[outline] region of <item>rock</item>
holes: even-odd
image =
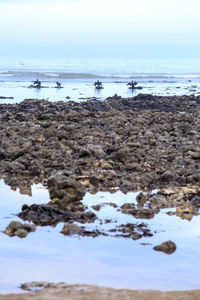
[[[164,172],[161,177],[161,180],[164,181],[168,182],[174,179],[174,175],[172,171],[170,170],[168,170]]]
[[[137,195],[136,200],[139,204],[140,203],[144,204],[147,200],[147,194],[145,194],[142,192],[141,192]]]
[[[91,154],[90,150],[86,148],[82,148],[80,151],[79,156],[80,158],[90,156]]]
[[[62,207],[62,202],[67,203],[69,203],[81,200],[85,194],[85,190],[83,185],[79,182],[74,180],[70,180],[64,175],[60,174],[56,174],[56,175],[49,177],[47,183],[48,188],[51,200],[57,199],[61,199],[60,203],[61,205]],[[56,205],[57,203],[58,205],[59,201],[56,201]]]
[[[101,146],[100,145],[96,145],[90,144],[86,146],[88,147],[87,148],[90,153],[95,157],[101,159],[99,158],[103,158],[105,157],[105,153]]]
[[[44,132],[43,134],[46,139],[48,139],[52,137],[55,137],[56,136],[56,132],[55,129],[50,127],[51,128],[47,128]]]
[[[65,235],[72,235],[79,234],[84,231],[83,228],[82,228],[75,224],[65,224],[62,229],[61,233]]]
[[[129,163],[127,164],[126,165],[126,170],[129,171],[136,171],[141,170],[141,166],[139,164],[135,163]]]
[[[94,174],[90,176],[89,180],[92,185],[97,186],[98,186],[98,185],[100,181],[100,178],[96,175]]]
[[[17,236],[21,238],[25,238],[28,234],[30,232],[34,232],[36,229],[35,225],[25,224],[23,224],[17,221],[12,221],[6,228],[3,232],[4,233],[10,236],[10,237]]]
[[[96,217],[95,213],[89,212],[84,212],[84,207],[79,205],[76,205],[72,207],[67,206],[66,209],[59,209],[57,208],[52,205],[46,205],[42,204],[40,205],[34,204],[30,206],[26,205],[22,205],[22,211],[17,216],[26,221],[31,221],[35,224],[40,226],[55,225],[60,222],[71,222],[75,221],[83,223],[90,223],[95,221]]]
[[[93,205],[92,208],[97,211],[101,211],[100,210],[103,205],[101,204],[97,205]]]
[[[193,197],[191,201],[191,203],[194,207],[199,208],[200,208],[200,197],[197,195]]]
[[[23,224],[23,229],[27,231],[28,232],[35,232],[36,231],[36,227],[33,223],[32,225],[28,224]]]
[[[153,209],[146,209],[142,208],[138,209],[135,208],[134,204],[133,204],[129,206],[128,205],[125,207],[130,207],[125,209],[123,208],[121,209],[122,213],[128,214],[133,216],[138,219],[150,219],[154,217],[156,211],[156,213],[158,212]]]
[[[191,203],[189,200],[188,202],[187,202],[181,206],[176,209],[176,215],[180,217],[181,219],[185,219],[189,221],[191,221],[194,215],[197,215],[198,213],[196,209]]]
[[[135,205],[132,203],[124,203],[120,208],[123,210],[127,210],[132,209],[130,210],[135,209]]]
[[[147,225],[143,223],[137,224],[133,224],[127,223],[129,224],[123,225],[123,224],[119,226],[116,229],[112,230],[111,228],[110,232],[120,232],[120,234],[117,233],[115,236],[118,237],[118,236],[126,238],[130,238],[134,240],[136,240],[141,238],[144,236],[149,236],[149,237],[153,235],[147,227]]]
[[[119,206],[115,203],[111,202],[107,203],[104,203],[104,205],[108,205],[112,207],[117,208]]]
[[[171,254],[175,252],[176,250],[176,245],[173,241],[169,240],[170,241],[163,242],[162,244],[158,245],[153,248],[155,251],[159,251],[163,252],[167,254]]]
[[[181,206],[176,209],[176,213],[181,215],[182,214],[195,214],[196,212],[196,210],[194,206],[189,202],[185,203],[185,204]]]
[[[110,158],[112,158],[114,160],[118,160],[123,163],[126,161],[127,156],[129,152],[129,148],[127,147],[123,147],[125,148],[120,149],[116,152],[112,154],[111,154]]]
[[[28,232],[26,230],[22,229],[17,229],[19,230],[15,231],[14,235],[20,237],[21,238],[25,238],[27,236]]]

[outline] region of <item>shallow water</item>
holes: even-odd
[[[5,58],[0,58],[0,96],[12,96],[16,99],[0,99],[0,103],[11,103],[20,102],[26,98],[31,98],[48,99],[51,101],[66,100],[66,96],[70,96],[73,101],[84,101],[80,98],[96,97],[103,99],[112,96],[116,93],[123,97],[129,97],[137,95],[139,93],[150,93],[156,95],[169,95],[200,94],[200,60],[196,59],[191,60],[177,59],[173,60],[167,59],[94,59],[57,58],[48,59],[38,58],[21,59],[22,63],[17,59]],[[42,81],[42,85],[48,87],[39,90],[27,88],[37,78]],[[138,82],[138,85],[144,88],[141,90],[134,90],[133,92],[127,88],[127,82],[132,80]],[[94,83],[98,78],[103,82],[104,89],[100,91],[94,90]],[[61,82],[64,88],[60,89],[54,88],[57,80]]]
[[[143,80],[137,84],[144,88],[141,90],[131,90],[127,88],[127,80],[121,80],[117,82],[114,82],[110,80],[107,80],[103,83],[104,89],[100,90],[96,90],[93,84],[95,79],[93,80],[79,80],[75,81],[67,80],[62,83],[63,88],[59,89],[55,88],[55,82],[49,81],[43,82],[43,84],[46,88],[37,89],[35,88],[27,88],[32,82],[0,82],[0,96],[9,97],[14,97],[14,99],[0,99],[0,103],[18,103],[26,99],[47,99],[50,101],[67,101],[71,100],[76,101],[84,101],[90,98],[95,97],[100,100],[103,100],[115,94],[117,94],[123,97],[131,97],[135,96],[140,93],[150,94],[157,95],[188,95],[192,94],[199,95],[200,93],[200,82],[191,83],[185,82],[181,82],[179,83],[168,80],[164,81],[148,82]],[[66,97],[70,97],[70,100],[66,99]],[[195,88],[191,87],[195,84]]]
[[[23,282],[34,281],[44,281],[97,284],[109,287],[139,289],[159,289],[163,290],[192,289],[199,288],[200,274],[199,265],[200,227],[199,229],[200,216],[195,216],[191,221],[183,220],[175,216],[170,216],[165,213],[170,209],[163,210],[152,219],[148,220],[140,220],[128,215],[122,214],[106,204],[99,212],[95,211],[101,219],[111,218],[113,223],[103,225],[105,230],[115,226],[118,222],[122,223],[131,222],[136,223],[145,222],[152,231],[156,231],[153,237],[145,237],[139,240],[135,241],[129,239],[100,236],[96,238],[88,237],[69,237],[59,234],[64,224],[59,224],[55,227],[37,227],[36,232],[29,234],[26,239],[12,238],[0,232],[0,293],[19,292],[18,285]],[[32,187],[33,196],[31,197],[13,191],[0,180],[0,230],[4,230],[11,220],[19,219],[13,215],[20,211],[23,203],[45,203],[49,201],[48,191],[40,185]],[[129,193],[125,195],[120,192],[113,194],[100,192],[95,195],[87,194],[82,201],[89,206],[109,202],[114,202],[119,205],[129,202],[135,202],[136,193]],[[153,250],[153,246],[170,239],[177,244],[177,251],[170,256]],[[93,226],[100,227],[97,220]],[[140,243],[149,243],[146,247]]]

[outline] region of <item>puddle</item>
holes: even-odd
[[[55,227],[37,227],[36,232],[30,233],[24,240],[17,237],[12,238],[0,232],[0,263],[1,267],[0,280],[0,293],[20,292],[18,285],[25,282],[34,281],[42,281],[76,283],[95,284],[108,287],[138,289],[150,289],[173,290],[195,289],[199,288],[200,272],[198,263],[199,259],[200,237],[199,216],[194,216],[191,221],[183,220],[175,216],[170,216],[165,213],[174,209],[164,209],[152,219],[140,220],[117,211],[113,206],[105,205],[96,213],[102,221],[105,231],[119,223],[125,224],[129,222],[135,223],[145,222],[152,232],[156,231],[153,237],[144,237],[136,241],[122,238],[100,236],[96,238],[88,237],[70,237],[59,234],[64,224],[59,224]],[[20,211],[23,204],[44,203],[49,201],[48,191],[40,185],[32,187],[32,197],[21,195],[18,191],[14,192],[0,180],[0,230],[4,230],[11,220],[20,220],[14,214]],[[118,205],[135,202],[137,193],[129,193],[125,195],[120,192],[113,194],[100,192],[95,195],[87,194],[83,201],[89,208],[93,205],[112,202]],[[170,239],[175,242],[177,246],[176,252],[170,255],[154,251],[153,246]],[[87,226],[100,226],[99,220]],[[105,224],[104,219],[112,219],[111,223]]]

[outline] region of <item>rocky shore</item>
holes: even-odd
[[[119,300],[123,299],[128,300],[145,300],[149,299],[160,300],[198,300],[200,297],[200,290],[186,291],[176,291],[166,292],[150,290],[138,290],[120,289],[116,289],[100,287],[89,285],[70,285],[63,283],[57,284],[42,282],[40,283],[36,283],[24,284],[23,287],[26,290],[31,291],[26,294],[20,294],[0,295],[0,300],[65,300],[67,299],[72,300],[91,300],[95,299],[100,300]],[[40,290],[36,292],[30,290],[34,290],[35,289],[35,288]]]
[[[199,182],[200,174],[200,147],[199,143],[200,135],[199,131],[200,97],[191,96],[173,97],[161,97],[141,94],[134,98],[124,99],[116,95],[102,102],[97,100],[90,100],[82,103],[68,102],[50,102],[43,100],[25,100],[19,104],[0,104],[0,126],[1,130],[0,151],[0,175],[12,186],[18,186],[33,182],[41,182],[45,184],[50,176],[60,171],[71,179],[82,182],[89,191],[104,190],[110,190],[118,188],[125,192],[132,190],[149,190],[171,186],[178,186],[195,185]]]
[[[30,193],[30,184],[40,182],[48,188],[51,200],[47,205],[24,205],[18,216],[24,220],[32,221],[37,225],[53,225],[59,222],[71,222],[76,221],[80,223],[94,222],[96,218],[95,214],[87,210],[81,201],[86,192],[109,191],[113,192],[120,190],[124,193],[131,191],[142,191],[137,198],[138,205],[125,205],[119,208],[123,213],[130,214],[139,219],[151,218],[162,208],[178,207],[176,214],[184,218],[190,218],[198,213],[200,205],[200,192],[199,188],[200,166],[200,96],[179,96],[168,97],[140,94],[136,97],[124,99],[116,95],[103,101],[93,99],[79,103],[71,101],[67,102],[49,102],[45,100],[26,99],[18,104],[0,104],[0,127],[1,131],[0,150],[0,175],[13,189],[20,188],[22,193]],[[134,239],[150,233],[141,223],[137,229],[135,233],[130,223],[126,228],[118,228],[125,236],[129,235]],[[79,228],[77,232],[83,235],[91,234]],[[71,229],[69,229],[62,234],[69,234]],[[160,189],[152,194],[152,189]]]
[[[45,100],[27,99],[18,104],[0,104],[0,128],[1,132],[0,147],[0,177],[15,191],[18,187],[21,193],[31,195],[31,184],[36,183],[42,183],[49,191],[50,202],[46,204],[23,205],[18,215],[23,221],[32,221],[33,225],[23,224],[17,221],[11,222],[3,232],[8,235],[23,238],[35,231],[37,226],[55,225],[59,222],[65,222],[61,232],[64,235],[95,236],[102,235],[109,235],[136,240],[146,236],[150,237],[154,234],[142,220],[153,218],[162,208],[177,208],[167,213],[189,220],[195,215],[199,215],[200,201],[200,190],[199,186],[200,172],[200,96],[182,96],[166,97],[141,94],[135,97],[125,99],[115,95],[103,101],[92,99],[79,103],[71,101],[67,102],[49,102]],[[67,299],[108,299],[180,299],[199,299],[199,291],[170,292],[117,290],[91,286],[87,286],[60,284],[41,284],[41,291],[36,292],[31,289],[29,293],[22,295],[0,295],[0,299]],[[133,216],[133,223],[115,225],[108,233],[97,229],[88,230],[84,225],[97,221],[97,213],[103,205],[93,205],[91,211],[83,204],[82,200],[86,192],[95,193],[99,191],[109,191],[113,193],[119,190],[125,193],[132,191],[140,191],[137,196],[136,203],[125,203],[119,206],[114,203],[106,203],[122,213]],[[170,240],[157,245],[152,249],[170,254],[176,252],[176,244]]]

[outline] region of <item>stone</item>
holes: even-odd
[[[84,213],[84,206],[82,205],[75,205],[70,207],[70,210],[68,204],[65,209],[60,209],[52,205],[37,204],[33,204],[29,206],[25,204],[25,205],[22,206],[22,211],[17,216],[26,221],[32,221],[35,225],[44,226],[51,225],[55,225],[60,222],[71,222],[75,221],[83,223],[90,223],[95,221],[96,217],[97,216],[93,213],[88,211]]]
[[[191,201],[191,203],[194,207],[199,208],[200,208],[200,197],[197,195],[193,197]]]
[[[65,224],[62,229],[61,232],[62,234],[67,235],[72,235],[79,234],[84,231],[83,228],[82,228],[75,224]]]
[[[160,251],[166,253],[164,254],[169,254],[169,255],[175,252],[176,250],[176,245],[173,241],[169,240],[170,241],[163,242],[162,244],[158,245],[153,248],[156,251]]]
[[[80,182],[73,180],[68,179],[67,176],[60,174],[56,174],[48,178],[47,183],[48,188],[51,200],[52,199],[59,199],[61,200],[61,204],[62,206],[62,202],[69,203],[81,200],[85,194],[85,189],[83,185]]]
[[[188,200],[188,202],[177,208],[176,211],[177,214],[194,214],[196,213],[196,209]]]
[[[97,211],[101,211],[100,210],[103,205],[101,204],[97,205],[93,205],[92,208]]]
[[[17,236],[21,238],[25,238],[28,234],[30,232],[34,232],[36,229],[35,225],[25,224],[23,224],[17,221],[12,221],[6,228],[3,232],[4,233],[10,236],[10,237]]]
[[[22,228],[20,229],[18,229],[14,234],[14,235],[19,237],[20,238],[25,238],[28,234],[28,232]]]

